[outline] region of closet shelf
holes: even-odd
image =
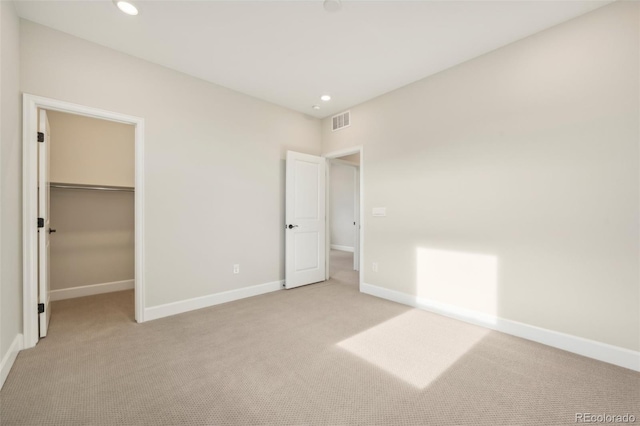
[[[74,184],[51,182],[50,185],[51,188],[67,189],[86,190],[112,191],[131,192],[135,192],[134,187],[111,186],[105,185],[96,185]]]

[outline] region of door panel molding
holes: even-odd
[[[285,253],[285,285],[287,289],[326,280],[326,209],[325,205],[326,197],[326,160],[322,157],[288,151],[286,160]]]

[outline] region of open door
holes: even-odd
[[[325,268],[326,256],[325,190],[326,180],[325,172],[326,166],[325,158],[294,152],[288,150],[286,164],[286,205],[285,244],[286,248],[285,285],[287,289],[326,280]]]
[[[49,125],[46,112],[45,110],[39,110],[38,137],[38,246],[38,281],[39,337],[42,338],[46,336],[51,312],[50,305],[49,284],[50,270],[49,263],[50,241],[50,234],[55,231],[50,228],[49,202],[50,198],[50,180],[49,175],[50,141]]]

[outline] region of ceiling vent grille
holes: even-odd
[[[346,127],[349,127],[351,123],[350,116],[350,111],[346,111],[346,112],[336,115],[332,117],[332,131],[334,131],[342,129]]]

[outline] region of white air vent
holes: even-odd
[[[332,117],[332,131],[340,130],[340,129],[351,126],[350,125],[350,111],[346,111],[346,112],[336,115]]]

